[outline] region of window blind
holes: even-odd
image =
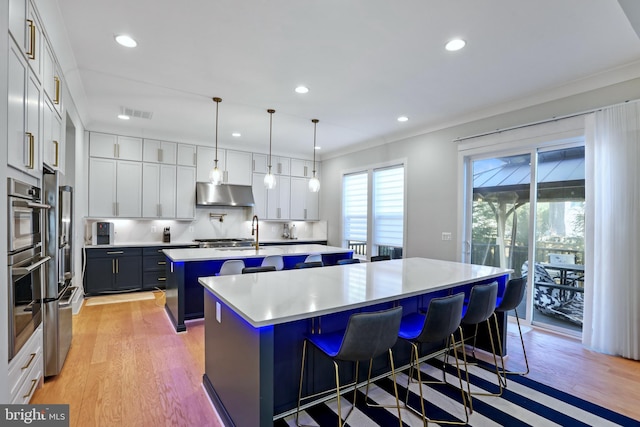
[[[404,203],[404,166],[396,166],[396,167],[374,170],[373,175],[373,244],[379,246],[403,247]]]
[[[347,241],[356,241],[367,242],[367,217],[368,195],[368,174],[364,172],[353,174],[345,175],[343,179],[343,211],[344,239]]]

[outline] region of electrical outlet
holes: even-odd
[[[450,232],[442,232],[442,240],[444,241],[448,241],[452,240],[452,233]]]
[[[151,226],[151,233],[156,233],[157,231],[157,230],[156,226]]]

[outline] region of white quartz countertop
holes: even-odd
[[[199,283],[254,327],[268,326],[357,308],[417,295],[505,275],[514,270],[421,258],[410,258],[396,260],[332,266],[317,268],[199,278]]]
[[[131,247],[165,247],[180,246],[197,245],[197,243],[190,241],[184,241],[182,242],[178,241],[167,243],[159,242],[156,241],[152,242],[137,242],[115,243],[106,245],[99,245],[85,244],[85,249],[103,249],[108,248]]]
[[[172,249],[164,249],[163,251],[169,259],[175,262],[181,262],[198,261],[222,259],[242,259],[260,257],[264,257],[270,255],[285,255],[325,254],[346,253],[353,251],[350,249],[314,244],[301,244],[297,245],[293,245],[271,246],[261,247],[257,250],[253,247],[219,248],[194,248]]]

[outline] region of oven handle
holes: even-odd
[[[50,256],[47,256],[40,259],[36,262],[25,267],[15,267],[11,268],[12,274],[15,275],[25,275],[30,273],[41,266],[45,263],[49,261],[51,258]]]
[[[65,294],[68,294],[68,296],[64,298],[59,300],[59,307],[68,307],[71,303],[72,298],[75,290],[78,287],[74,286],[69,286],[65,292]]]
[[[35,209],[50,209],[51,205],[48,204],[38,203],[30,201],[19,200],[15,200],[12,205],[15,207],[19,207]]]

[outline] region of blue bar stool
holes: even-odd
[[[526,285],[526,277],[522,277],[520,278],[510,279],[507,283],[502,297],[498,297],[495,312],[498,313],[503,313],[514,310],[521,342],[525,362],[526,370],[521,372],[517,372],[511,371],[507,372],[504,367],[504,360],[502,355],[502,351],[500,351],[500,356],[504,381],[506,386],[506,374],[523,375],[527,375],[529,372],[529,366],[519,319],[517,309],[525,295]],[[499,331],[498,333],[497,331],[499,347],[502,348]]]
[[[499,388],[499,393],[491,393],[477,392],[471,393],[469,378],[468,366],[464,344],[465,340],[461,329],[460,328],[461,340],[463,344],[463,357],[466,374],[470,411],[472,412],[472,395],[495,396],[501,396],[503,391],[503,380],[500,374],[498,365],[491,324],[489,320],[493,315],[495,323],[496,330],[498,330],[497,318],[495,315],[495,310],[497,298],[498,282],[493,283],[473,286],[470,295],[468,303],[464,305],[462,314],[461,325],[475,325],[475,331],[473,337],[473,354],[475,358],[475,350],[478,328],[479,324],[486,322],[488,329],[489,336]],[[500,354],[502,352],[500,347]]]
[[[400,406],[395,378],[395,370],[392,349],[397,340],[402,314],[402,307],[396,307],[391,309],[373,312],[356,313],[351,315],[345,330],[332,333],[320,334],[310,334],[304,339],[297,411],[296,412],[296,425],[300,425],[298,419],[302,400],[310,399],[323,395],[327,395],[328,391],[302,397],[302,391],[305,362],[307,358],[307,343],[312,343],[318,350],[333,360],[338,410],[338,427],[343,426],[341,407],[340,390],[346,387],[354,386],[353,404],[344,420],[348,418],[356,404],[356,398],[358,379],[359,362],[368,360],[370,365],[367,380],[367,397],[369,388],[372,358],[382,354],[388,352],[393,380],[399,424],[402,425]],[[354,382],[340,386],[339,369],[337,361],[346,361],[355,362],[355,378]]]
[[[464,292],[455,295],[431,299],[425,314],[413,313],[402,318],[399,333],[399,337],[409,342],[412,346],[405,404],[406,408],[421,416],[425,425],[429,423],[464,425],[468,424],[467,401],[462,381],[461,369],[458,362],[457,345],[454,334],[458,329],[462,334],[460,326],[464,301]],[[421,377],[420,362],[433,355],[420,357],[418,347],[422,343],[437,343],[442,341],[446,342],[442,352],[447,353],[453,349],[462,400],[465,410],[465,421],[437,420],[429,419],[425,412],[422,384],[448,384],[444,379],[445,372],[443,367],[443,381],[423,381]],[[421,413],[408,405],[409,386],[414,370],[417,371],[417,379],[419,386]]]

